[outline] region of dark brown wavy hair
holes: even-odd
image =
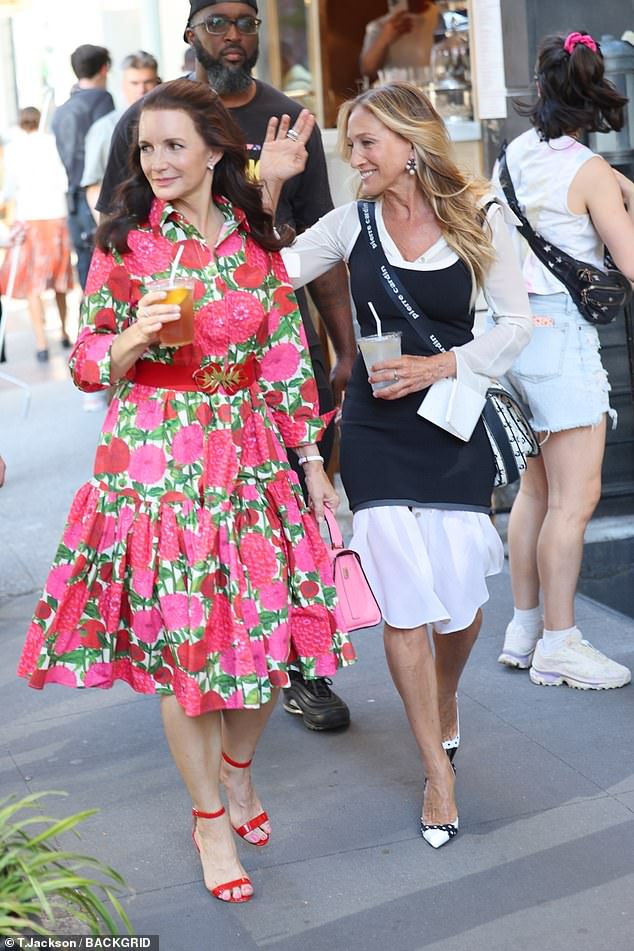
[[[96,235],[96,245],[103,251],[114,249],[122,253],[130,250],[127,241],[130,231],[147,223],[154,195],[141,166],[138,138],[138,126],[141,115],[150,110],[178,110],[186,113],[192,120],[199,135],[210,148],[222,150],[223,155],[214,169],[213,188],[214,193],[227,199],[244,212],[253,238],[266,250],[275,251],[291,243],[294,237],[293,230],[286,225],[276,234],[272,215],[263,209],[261,187],[246,177],[247,152],[242,131],[209,85],[187,79],[178,79],[160,85],[146,95],[136,123],[128,160],[130,175],[115,190],[112,212],[99,225]]]
[[[604,60],[598,42],[596,52],[579,42],[569,55],[564,48],[565,34],[553,34],[545,37],[540,43],[535,70],[535,79],[538,85],[538,97],[536,102],[519,101],[514,105],[519,114],[529,118],[543,140],[548,140],[581,130],[588,132],[600,132],[619,131],[624,125],[627,100],[604,75]]]

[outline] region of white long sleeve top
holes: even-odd
[[[459,367],[461,360],[472,372],[493,378],[505,373],[531,337],[533,324],[519,260],[513,245],[510,228],[515,226],[516,218],[505,204],[496,202],[489,207],[487,218],[491,229],[495,258],[487,273],[482,290],[494,322],[493,326],[468,343],[454,349]],[[341,260],[348,261],[361,229],[355,201],[334,209],[297,237],[294,243],[282,252],[291,283],[296,288],[311,282]],[[382,217],[382,203],[379,199],[376,203],[377,229],[388,262],[399,269],[430,270],[448,267],[458,260],[457,254],[442,237],[415,261],[405,261],[387,230]],[[495,197],[491,194],[482,204]]]

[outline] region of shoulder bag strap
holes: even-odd
[[[509,206],[521,223],[517,229],[527,242],[536,256],[554,275],[565,287],[569,288],[567,268],[571,267],[575,269],[584,262],[578,261],[559,248],[547,242],[542,236],[535,232],[520,206],[510,175],[506,158],[507,143],[504,142],[498,156],[498,169],[499,179]]]
[[[438,352],[447,352],[445,348],[435,335],[431,319],[423,312],[418,304],[412,304],[408,298],[408,292],[400,280],[391,269],[378,235],[374,202],[358,201],[357,208],[362,232],[379,268],[380,277],[384,281],[388,295],[393,297],[395,303],[403,315],[421,338],[434,349]],[[495,198],[483,208],[485,214],[491,205],[498,202]]]
[[[358,201],[357,206],[362,231],[379,267],[381,279],[385,282],[388,293],[394,296],[395,302],[405,317],[421,338],[439,352],[446,352],[446,348],[442,345],[433,332],[427,326],[431,320],[418,308],[413,306],[407,299],[403,286],[391,271],[377,232],[374,202]],[[508,472],[517,472],[517,467],[508,438],[493,405],[487,399],[483,412],[483,417],[502,455]]]
[[[387,295],[393,298],[395,303],[403,315],[421,338],[438,352],[446,352],[446,348],[440,342],[429,326],[431,321],[420,309],[418,305],[414,305],[408,300],[406,291],[399,279],[391,270],[378,235],[374,202],[358,201],[357,208],[362,232],[379,268],[379,275],[384,282]]]

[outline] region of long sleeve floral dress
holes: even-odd
[[[116,679],[125,681],[140,693],[174,694],[188,715],[197,715],[210,710],[256,708],[271,698],[271,688],[288,686],[288,666],[295,663],[307,677],[324,677],[355,660],[354,650],[340,622],[327,552],[284,450],[319,438],[326,422],[318,416],[317,392],[297,307],[280,255],[264,251],[251,237],[244,214],[221,199],[215,199],[227,220],[213,253],[196,230],[170,206],[155,199],[147,225],[130,232],[126,254],[94,252],[82,313],[82,328],[69,362],[76,386],[90,392],[110,386],[110,348],[117,334],[129,325],[148,279],[167,276],[179,245],[184,247],[178,275],[195,278],[195,343],[176,349],[152,345],[142,359],[181,368],[203,366],[212,387],[188,391],[135,383],[136,364],[117,385],[97,446],[93,478],[76,493],[56,557],[28,632],[18,671],[36,689],[52,682],[77,687],[110,687]],[[255,366],[258,371],[236,386],[234,369]]]

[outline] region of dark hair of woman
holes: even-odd
[[[546,141],[579,131],[592,132],[619,131],[625,122],[624,107],[628,101],[604,75],[604,61],[598,42],[596,51],[579,41],[569,54],[564,47],[566,35],[554,34],[545,37],[539,46],[535,71],[539,97],[536,102],[517,101],[515,107],[518,113],[529,118],[542,139]]]
[[[276,235],[272,215],[263,209],[261,187],[246,178],[247,153],[242,132],[213,90],[207,84],[185,79],[178,79],[158,86],[144,97],[141,114],[150,110],[178,110],[186,113],[191,119],[199,135],[209,147],[222,150],[223,156],[214,169],[213,193],[225,198],[244,212],[252,236],[265,250],[276,251],[292,242],[295,233],[289,226],[283,226]],[[118,186],[114,198],[113,212],[103,220],[96,233],[96,244],[103,251],[116,250],[122,253],[130,250],[127,243],[129,232],[147,222],[154,195],[141,166],[137,122],[129,155],[130,176]]]

